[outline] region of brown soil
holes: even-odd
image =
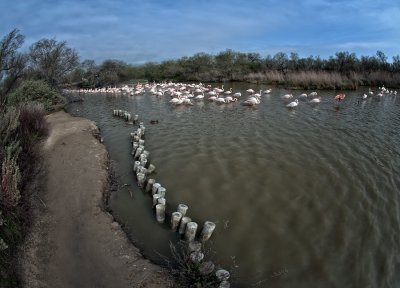
[[[107,162],[108,156],[105,148],[95,137],[98,130],[94,123],[86,119],[73,117],[62,111],[51,114],[47,117],[50,127],[50,135],[43,145],[43,157],[46,170],[46,177],[43,182],[44,190],[33,196],[33,224],[22,249],[20,263],[20,274],[23,287],[55,287],[59,288],[68,287],[174,287],[171,278],[164,269],[151,263],[142,256],[139,250],[130,243],[125,234],[110,214],[103,210],[103,191],[107,189],[108,171]]]

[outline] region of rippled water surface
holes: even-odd
[[[112,116],[112,109],[124,109],[139,114],[146,127],[146,148],[150,153],[150,160],[158,169],[153,177],[167,189],[167,210],[172,213],[180,202],[189,205],[188,215],[201,225],[206,220],[216,221],[217,227],[210,246],[213,253],[209,256],[223,267],[233,272],[237,287],[377,287],[400,287],[400,214],[400,179],[400,96],[371,97],[364,101],[359,99],[364,91],[346,92],[346,99],[338,106],[333,102],[334,92],[320,91],[321,103],[315,107],[302,100],[293,111],[286,108],[281,96],[289,92],[298,95],[302,92],[275,88],[270,96],[263,96],[260,104],[255,108],[243,107],[239,102],[221,105],[204,101],[191,106],[172,107],[169,96],[161,98],[148,94],[140,96],[84,95],[84,102],[69,104],[69,113],[94,120],[100,128],[122,186],[111,198],[111,206],[114,212],[128,228],[135,243],[153,260],[161,261],[158,254],[169,255],[169,241],[175,242],[178,238],[167,226],[156,224],[150,196],[137,188],[132,173],[133,162],[129,134],[136,128]],[[233,84],[233,90],[244,92],[251,84]],[[150,119],[158,119],[160,124],[150,125]],[[254,90],[267,88],[253,85]]]

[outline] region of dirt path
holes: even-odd
[[[47,172],[43,194],[36,197],[35,221],[23,251],[21,269],[23,287],[49,287],[53,288],[72,287],[172,287],[171,281],[166,271],[144,259],[137,249],[129,241],[117,223],[113,221],[112,216],[103,211],[102,195],[107,183],[107,153],[104,146],[93,136],[97,129],[94,123],[86,119],[73,117],[64,112],[58,112],[47,116],[51,127],[50,136],[44,144],[44,159]]]

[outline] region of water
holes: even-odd
[[[150,153],[150,162],[157,166],[157,174],[153,177],[167,189],[167,211],[173,212],[180,202],[189,205],[188,215],[201,224],[207,220],[216,221],[217,227],[210,246],[212,259],[224,268],[233,271],[236,287],[400,287],[399,265],[400,231],[400,176],[400,96],[387,95],[382,98],[369,98],[362,102],[359,97],[366,91],[346,92],[346,99],[337,106],[333,102],[334,92],[320,91],[321,103],[315,107],[302,100],[294,110],[288,110],[280,96],[290,92],[297,96],[304,91],[291,91],[275,88],[270,96],[262,96],[262,103],[253,109],[236,103],[221,105],[204,101],[191,106],[172,107],[168,102],[170,97],[158,98],[149,94],[139,96],[85,95],[85,102],[72,104],[67,108],[71,114],[95,120],[100,128],[121,184],[128,184],[112,195],[110,202],[113,211],[128,229],[133,240],[147,256],[157,262],[162,262],[160,255],[169,255],[169,241],[175,243],[179,237],[165,225],[157,225],[149,196],[137,188],[132,175],[133,160],[130,155],[129,133],[135,128],[112,116],[112,109],[125,109],[140,115],[146,126],[146,148]],[[233,84],[233,90],[244,92],[251,84]],[[267,87],[251,85],[256,91]],[[151,125],[150,119],[159,120],[159,124]]]

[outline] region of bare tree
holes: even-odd
[[[273,62],[276,70],[284,74],[286,74],[286,73],[288,69],[289,60],[287,54],[283,52],[279,52],[275,54],[273,58]]]
[[[4,105],[6,101],[6,96],[15,86],[18,80],[23,76],[25,69],[27,60],[27,56],[23,54],[18,52],[18,50],[22,45],[24,41],[24,36],[20,34],[19,29],[14,29],[4,37],[0,42],[0,106]]]
[[[42,39],[30,46],[30,61],[33,74],[38,78],[44,79],[47,82],[54,87],[57,87],[61,82],[64,76],[65,76],[80,64],[78,55],[74,49],[67,47],[66,41],[58,42],[54,39]]]

